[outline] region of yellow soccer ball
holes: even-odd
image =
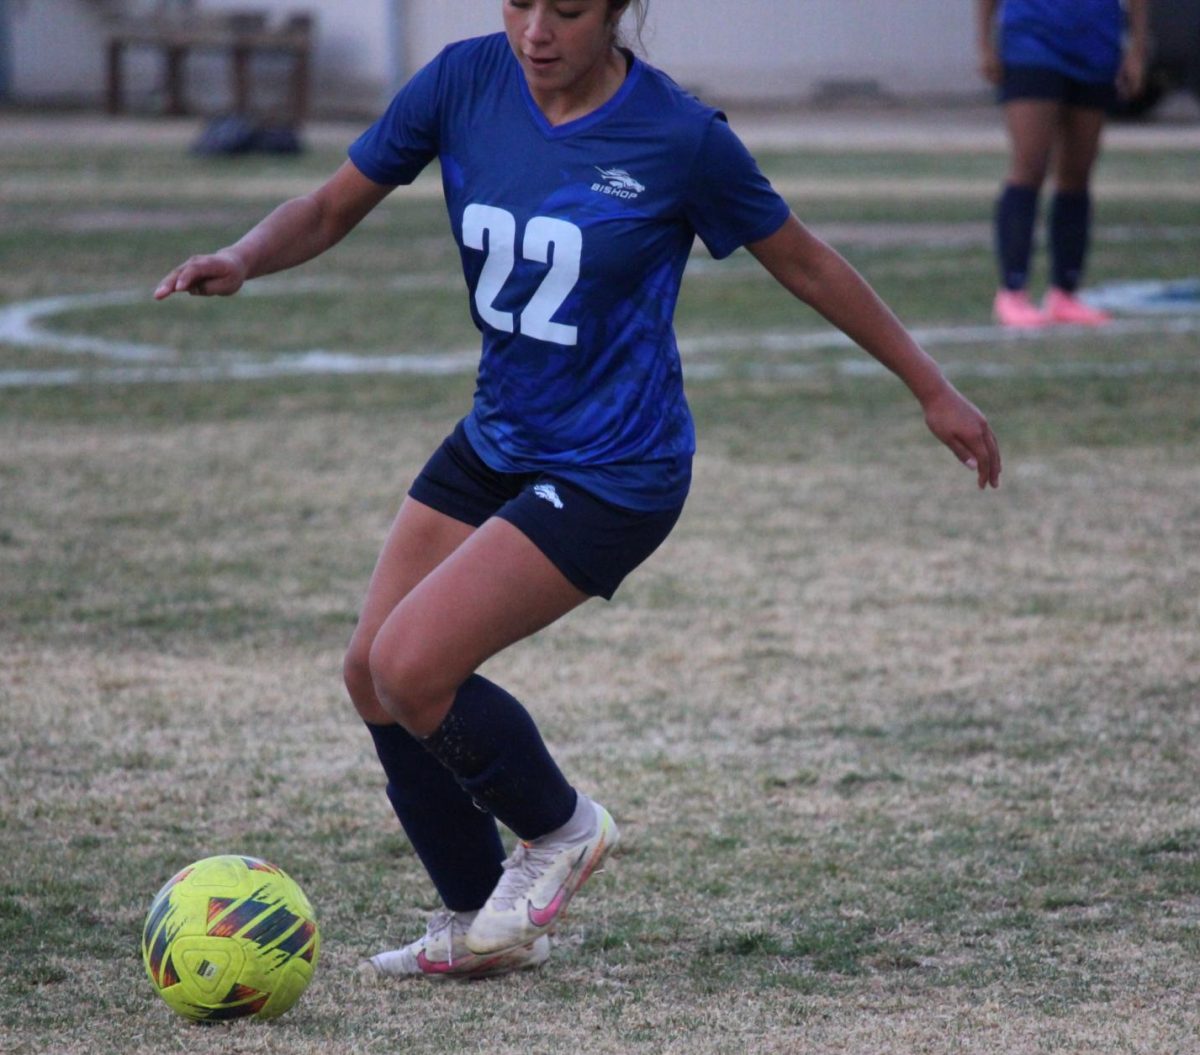
[[[246,1017],[274,1019],[292,1007],[309,984],[316,965],[321,939],[312,906],[299,886],[282,870],[258,858],[222,854],[195,862],[174,875],[155,896],[143,927],[142,953],[146,971],[155,990],[174,1011],[194,1021],[218,1021]]]

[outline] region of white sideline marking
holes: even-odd
[[[148,302],[146,290],[135,290],[46,298],[0,307],[0,343],[95,358],[121,364],[117,366],[0,370],[0,388],[268,379],[289,376],[391,374],[449,375],[472,372],[478,364],[478,348],[427,354],[403,353],[379,356],[315,349],[262,359],[237,351],[221,351],[210,364],[180,365],[177,349],[50,331],[39,323],[72,310]],[[737,374],[766,379],[798,379],[833,371],[850,378],[886,374],[885,367],[868,357],[822,363],[751,361],[705,362],[705,356],[733,352],[794,353],[856,348],[853,342],[837,330],[719,333],[678,339],[688,377],[707,380]],[[1200,333],[1200,312],[1167,315],[1166,311],[1189,312],[1189,305],[1168,300],[1157,306],[1139,305],[1135,293],[1145,298],[1165,288],[1190,287],[1188,283],[1130,283],[1096,291],[1088,300],[1129,310],[1149,310],[1151,316],[1119,319],[1101,328],[1056,327],[1049,331],[1013,331],[990,325],[920,327],[910,331],[923,346],[1006,344],[1043,340],[1050,333],[1056,339],[1097,340],[1142,335]],[[1200,372],[1199,358],[1172,362],[1143,361],[1014,364],[1003,361],[963,361],[943,363],[944,369],[958,376],[1109,377]],[[357,284],[320,279],[267,279],[246,288],[242,295],[264,296],[358,288]],[[400,292],[457,287],[459,279],[438,275],[399,276],[383,287]]]
[[[61,334],[44,330],[37,325],[41,320],[72,310],[132,303],[133,299],[128,291],[53,297],[9,305],[0,310],[0,342],[73,354],[89,354],[120,361],[148,362],[174,359],[178,356],[173,349],[108,340],[101,338]]]
[[[1139,314],[1177,315],[1184,314],[1200,314],[1200,279],[1185,279],[1172,281],[1150,281],[1111,283],[1092,291],[1086,299],[1094,306],[1114,312],[1130,311]]]
[[[746,349],[773,353],[849,349],[858,347],[840,331],[799,332],[769,331],[750,335],[720,334],[679,342],[688,378],[715,379],[738,373],[757,379],[799,380],[832,370],[847,377],[867,377],[887,374],[887,368],[868,356],[831,363],[780,362],[714,363],[687,361],[688,354]],[[1016,364],[1004,361],[942,361],[943,371],[961,377],[1119,377],[1200,372],[1200,358],[1177,361],[1128,360],[1116,362],[1081,362]],[[1200,316],[1194,317],[1117,320],[1101,328],[1055,326],[1052,332],[1055,339],[1096,340],[1143,335],[1200,333]],[[1012,344],[1044,340],[1049,331],[1015,331],[989,325],[977,326],[911,328],[910,332],[918,343],[927,348],[948,345]]]

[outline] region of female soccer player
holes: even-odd
[[[345,685],[374,739],[395,812],[445,904],[420,939],[370,961],[378,974],[474,977],[538,965],[549,955],[548,934],[578,888],[618,842],[610,813],[570,785],[553,760],[528,712],[508,692],[475,672],[487,658],[564,616],[591,596],[610,598],[624,576],[660,545],[679,516],[689,484],[694,438],[671,321],[681,279],[696,235],[720,258],[745,245],[787,290],[813,306],[899,376],[921,404],[928,427],[976,474],[979,487],[998,486],[1001,464],[995,437],[981,413],[956,390],[851,267],[798,222],[721,116],[620,45],[619,25],[631,6],[644,17],[641,0],[503,0],[504,33],[450,45],[400,91],[385,114],[349,147],[349,160],[317,191],[283,204],[231,247],[187,261],[167,274],[154,294],[232,295],[247,279],[299,264],[332,247],[397,185],[409,183],[436,156],[482,348],[474,405],[416,478],[379,556],[345,662]],[[520,838],[505,860],[496,820]]]
[[[996,247],[1001,284],[993,303],[994,318],[1005,327],[1034,328],[1057,323],[1100,325],[1110,320],[1107,314],[1085,304],[1076,295],[1082,277],[1091,224],[1090,175],[1098,153],[1106,113],[1120,95],[1137,95],[1144,79],[1148,0],[1127,0],[1130,30],[1126,46],[1122,46],[1124,19],[1121,0],[978,0],[977,11],[981,72],[998,87],[1011,145],[1009,171],[995,208]],[[1040,190],[1052,160],[1055,186],[1049,217],[1051,286],[1040,308],[1028,296],[1028,280]]]

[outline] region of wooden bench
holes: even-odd
[[[291,61],[285,118],[298,126],[307,116],[309,101],[309,73],[314,17],[306,13],[289,15],[279,26],[270,24],[265,14],[250,13],[190,14],[173,17],[161,16],[113,22],[109,27],[107,37],[108,55],[107,110],[115,115],[124,109],[123,86],[123,56],[133,47],[161,52],[165,61],[166,114],[179,115],[191,113],[186,98],[184,68],[188,54],[198,52],[216,52],[229,54],[233,111],[246,116],[254,112],[253,87],[251,71],[252,61],[257,56],[281,56]]]

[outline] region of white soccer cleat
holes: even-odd
[[[573,896],[619,842],[619,831],[610,814],[596,803],[591,803],[595,816],[595,825],[591,835],[577,842],[539,845],[540,839],[531,843],[519,842],[513,853],[503,864],[505,871],[492,895],[477,915],[466,934],[466,947],[475,955],[486,956],[525,946],[551,932]]]
[[[361,964],[360,973],[365,980],[422,976],[466,980],[485,978],[541,966],[550,956],[550,939],[543,935],[528,943],[496,953],[481,956],[470,951],[465,944],[465,936],[471,923],[471,917],[443,910],[433,913],[424,936],[404,947],[381,953]]]

